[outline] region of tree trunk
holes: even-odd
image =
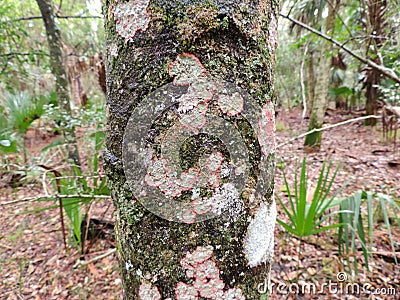
[[[382,37],[385,36],[385,26],[387,23],[385,14],[387,10],[387,1],[381,0],[369,0],[367,3],[368,7],[367,14],[367,32],[372,36]],[[366,98],[366,115],[377,115],[378,104],[377,101],[379,97],[379,87],[381,79],[381,74],[375,70],[365,66],[365,71],[366,75],[364,79],[364,86],[366,90],[365,94]],[[380,49],[384,43],[384,39],[380,38],[367,39],[366,49],[367,55],[378,65],[383,65],[379,54]],[[377,122],[377,118],[372,118],[365,120],[365,125],[375,126]]]
[[[315,92],[313,104],[311,112],[308,130],[310,131],[313,129],[322,127],[326,110],[328,105],[328,92],[330,79],[331,57],[327,54],[332,53],[333,45],[327,41],[323,41],[320,51],[320,60],[318,74],[315,86]],[[328,4],[329,9],[327,18],[325,20],[325,32],[330,35],[333,33],[336,17],[336,12],[339,7],[338,3],[334,9],[331,4]],[[322,139],[322,131],[317,131],[306,136],[304,144],[306,147],[310,147],[315,149],[319,149]]]
[[[80,166],[79,154],[76,141],[75,132],[75,128],[70,126],[69,122],[66,119],[71,117],[71,112],[70,99],[68,91],[68,86],[67,75],[63,65],[60,33],[54,19],[54,13],[51,1],[49,0],[36,0],[40,10],[45,27],[50,54],[50,65],[52,73],[56,79],[56,91],[58,99],[58,103],[62,116],[63,121],[61,125],[63,129],[64,136],[67,142],[69,159],[73,161],[75,165]]]
[[[105,0],[107,103],[107,149],[105,153],[105,166],[117,212],[116,237],[125,299],[267,299],[264,289],[268,282],[273,252],[273,234],[276,211],[273,196],[274,142],[274,75],[278,5],[276,1],[207,1],[117,1]]]
[[[314,63],[314,50],[313,48],[314,46],[312,42],[310,42],[310,47],[308,61],[308,82],[307,80],[308,86],[308,108],[309,112],[311,112],[313,108],[314,101],[315,95],[315,84]]]

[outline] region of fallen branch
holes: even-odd
[[[85,266],[92,263],[96,261],[104,258],[116,252],[116,248],[114,248],[110,250],[110,251],[98,256],[91,259],[87,261],[83,261],[79,259],[77,261],[73,267],[73,268],[77,268],[79,266]]]
[[[373,115],[367,115],[369,116],[365,116],[347,120],[342,122],[321,127],[322,128],[315,128],[309,131],[291,139],[287,141],[276,146],[276,148],[279,148],[290,143],[308,135],[313,133],[327,130],[333,128],[350,123],[355,122],[362,120],[370,119],[371,118],[380,119],[381,117]]]
[[[98,18],[102,18],[102,16],[96,16],[90,15],[82,16],[78,15],[74,16],[69,16],[55,15],[55,18],[62,19],[89,19]],[[42,19],[42,16],[30,16],[28,17],[23,17],[15,19],[7,20],[1,22],[5,23],[22,21],[33,20]]]
[[[36,197],[29,197],[21,199],[0,203],[0,207],[19,203],[24,202],[32,202],[44,200],[53,200],[59,198],[64,198],[62,199],[69,198],[73,198],[94,199],[106,199],[110,198],[110,196],[100,195],[80,194],[72,194],[70,195],[52,195]]]
[[[354,52],[343,44],[335,40],[331,37],[325,34],[302,22],[292,18],[288,15],[281,14],[279,15],[289,20],[297,25],[302,27],[307,30],[327,40],[346,52],[358,60],[366,64],[372,68],[378,71],[387,77],[393,80],[398,83],[400,83],[400,79],[393,70],[385,67],[386,66],[379,65],[374,62],[359,55]]]

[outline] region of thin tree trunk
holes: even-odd
[[[308,44],[306,44],[303,55],[302,60],[300,67],[300,81],[302,97],[303,106],[303,110],[301,124],[302,126],[302,124],[307,112],[307,102],[305,86],[304,81],[304,70],[305,59],[308,52]]]
[[[174,1],[117,1],[105,0],[107,103],[107,149],[105,153],[105,166],[117,212],[116,239],[125,299],[266,299],[266,294],[262,294],[269,279],[273,249],[273,234],[275,219],[275,204],[273,198],[274,134],[274,114],[271,108],[274,98],[274,74],[278,4],[274,1],[224,1],[190,2],[182,0]],[[248,156],[247,168],[235,168],[233,173],[228,169],[234,166],[234,157],[241,153]],[[210,119],[223,126],[228,126],[230,130],[211,128],[221,134],[219,139],[207,132]],[[231,180],[246,172],[244,190],[238,191]],[[230,94],[227,80],[252,97]],[[239,142],[225,143],[223,136],[238,132]],[[195,206],[198,199],[211,200],[205,210]],[[163,145],[174,148],[175,152],[165,157]],[[243,151],[231,151],[230,146],[243,144]],[[215,210],[219,203],[228,203],[226,210]],[[187,185],[183,184],[192,171],[193,177]],[[211,212],[215,215],[206,220],[201,218]],[[255,108],[254,113],[242,114],[251,107]],[[212,157],[221,159],[215,168]],[[262,112],[256,117],[257,108]],[[168,165],[174,159],[175,165]]]
[[[332,53],[333,45],[324,41],[320,50],[320,59],[318,75],[316,80],[314,101],[310,117],[308,132],[315,128],[321,128],[324,122],[324,118],[328,103],[328,93],[330,78],[331,58],[327,53]],[[336,12],[339,6],[337,3],[335,9],[329,3],[328,6],[329,8],[328,15],[325,21],[325,32],[330,35],[333,33],[336,17]],[[306,136],[304,144],[306,147],[310,147],[315,149],[319,149],[322,139],[322,131],[317,131]]]
[[[383,0],[369,0],[367,4],[368,7],[367,11],[367,30],[369,35],[378,36],[385,36],[385,29],[386,19],[385,15],[387,6],[387,1]],[[366,88],[365,97],[366,95],[366,115],[377,115],[378,104],[377,101],[379,97],[379,87],[381,79],[380,73],[376,70],[367,67],[365,68],[366,74],[364,81],[364,85]],[[370,59],[378,65],[382,65],[382,62],[378,54],[384,40],[378,38],[374,39],[367,40],[366,49],[367,57],[374,57]],[[375,126],[378,120],[374,119],[369,119],[365,121],[365,125]]]
[[[70,125],[66,119],[71,117],[71,112],[70,99],[68,91],[68,84],[67,75],[63,65],[60,33],[54,19],[54,13],[51,1],[49,0],[36,0],[40,10],[45,27],[50,54],[50,64],[52,73],[56,79],[56,91],[58,98],[58,104],[62,115],[62,123],[64,136],[67,142],[69,159],[73,161],[75,165],[80,166],[79,154],[76,141],[75,132],[75,128]]]
[[[314,102],[315,94],[315,83],[314,64],[314,54],[313,45],[311,45],[309,53],[308,62],[308,111],[310,112],[312,111]]]

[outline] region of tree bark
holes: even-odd
[[[367,2],[368,10],[366,11],[367,19],[367,30],[369,35],[380,36],[385,36],[385,24],[387,24],[385,14],[387,10],[387,2],[383,0],[374,1],[370,0]],[[365,97],[366,95],[366,115],[376,115],[378,109],[379,87],[381,79],[381,75],[379,71],[368,67],[365,67],[364,87],[366,88]],[[366,45],[366,53],[371,60],[378,65],[382,65],[383,63],[380,57],[379,52],[383,44],[383,39],[368,39]],[[377,120],[375,119],[369,119],[365,121],[365,125],[372,126],[376,126]]]
[[[273,233],[276,213],[273,194],[274,144],[274,114],[271,108],[275,99],[274,78],[277,20],[279,4],[275,1],[206,1],[122,1],[104,0],[106,44],[107,112],[108,120],[105,165],[117,213],[116,236],[124,299],[267,299],[263,289],[268,282],[273,250]],[[169,211],[164,202],[160,202],[161,210],[152,211],[142,199],[153,193],[159,195],[166,180],[183,181],[191,171],[198,175],[185,190],[178,184],[168,191],[173,194],[169,199],[178,199],[188,207],[195,206],[196,193],[209,200],[219,193],[222,202],[229,200],[231,177],[225,178],[222,171],[236,155],[223,140],[203,133],[209,119],[216,118],[239,134],[239,142],[248,158],[243,189],[237,193],[238,197],[226,210],[215,212],[215,203],[210,203],[214,216],[204,220],[200,218],[204,212],[194,209],[188,213],[180,208]],[[162,144],[167,142],[178,149],[176,162],[183,171],[177,178],[167,164],[168,158],[161,157]],[[198,83],[212,86],[209,91],[203,90],[189,103],[182,100]],[[243,91],[243,99],[235,93],[222,97],[228,82]],[[203,156],[208,157],[207,169],[215,171],[204,177],[195,170],[205,170]],[[179,125],[184,133],[192,133],[186,137],[167,133]],[[143,147],[127,139],[141,135],[145,137]],[[210,158],[219,156],[223,163],[215,169]],[[258,119],[252,113],[242,114],[251,107],[262,112]],[[143,172],[135,166],[143,158],[148,169]],[[154,98],[166,96],[165,103],[155,105]],[[208,188],[198,187],[200,178],[206,179]],[[201,111],[196,116],[201,122],[194,118],[187,121],[186,116],[194,116],[194,111]],[[161,184],[156,182],[156,174],[162,175]],[[232,133],[228,130],[221,130],[221,136]],[[217,178],[212,189],[210,183],[212,178]],[[142,125],[148,121],[152,125],[148,127]],[[170,218],[164,216],[165,210],[170,214]],[[182,91],[181,98],[174,95]],[[189,112],[181,114],[184,107]]]
[[[308,88],[308,108],[309,112],[311,112],[313,108],[314,100],[315,96],[315,83],[314,64],[314,48],[313,50],[314,45],[310,41],[310,47],[308,61],[308,82],[307,80]]]
[[[320,60],[318,74],[316,81],[314,99],[309,123],[308,132],[316,128],[321,128],[324,122],[324,118],[328,103],[328,92],[330,79],[331,57],[327,54],[332,53],[333,45],[324,41],[320,50]],[[325,20],[325,32],[330,35],[333,33],[336,17],[336,12],[339,6],[338,1],[335,8],[329,2],[328,6],[329,8],[327,17]],[[315,149],[319,149],[322,139],[322,131],[317,131],[306,136],[304,144],[307,147]]]
[[[70,99],[68,91],[68,84],[66,71],[63,65],[61,45],[61,38],[60,33],[54,19],[54,13],[51,1],[49,0],[36,0],[40,10],[45,27],[50,54],[50,64],[52,73],[56,79],[56,91],[58,99],[58,103],[62,116],[62,127],[65,138],[67,142],[68,152],[69,159],[73,161],[75,165],[80,166],[79,154],[77,146],[74,127],[71,126],[66,119],[72,116],[71,112]]]

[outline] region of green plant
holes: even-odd
[[[40,118],[44,112],[44,106],[53,99],[42,95],[35,99],[26,91],[19,91],[17,92],[5,92],[4,95],[3,105],[0,109],[0,150],[4,153],[13,153],[18,152],[18,144],[22,143],[25,157],[26,157],[24,141],[21,141],[34,120]]]
[[[79,167],[74,167],[72,174],[67,174],[67,176],[63,176],[57,171],[53,172],[53,185],[56,192],[57,190],[56,197],[59,201],[60,208],[64,209],[68,217],[71,229],[71,237],[75,246],[83,252],[84,248],[84,237],[82,233],[82,223],[86,216],[89,208],[93,200],[98,196],[109,196],[110,192],[107,186],[106,177],[100,174],[99,160],[99,156],[104,140],[104,132],[100,131],[97,131],[89,136],[94,139],[94,151],[93,158],[89,162],[91,169],[84,174]],[[63,224],[62,212],[61,214],[61,219]]]
[[[343,265],[348,267],[348,273],[351,274],[350,261],[350,255],[357,253],[356,244],[356,236],[360,242],[367,269],[369,271],[369,266],[368,261],[369,255],[366,242],[364,229],[362,216],[360,212],[361,205],[362,191],[358,191],[356,194],[346,198],[341,202],[340,207],[343,212],[339,213],[339,221],[344,225],[338,229],[338,248],[339,256],[344,257],[344,261],[342,260]],[[358,274],[358,264],[357,259],[353,259],[353,265],[355,273]],[[372,233],[372,222],[368,217],[368,232]]]
[[[17,141],[15,136],[12,132],[9,127],[9,123],[5,115],[5,108],[0,106],[0,152],[5,153],[13,153],[17,152]]]
[[[35,100],[27,91],[19,91],[17,92],[6,92],[4,96],[4,101],[6,109],[7,117],[10,127],[15,130],[20,134],[25,134],[31,124],[34,120],[39,118],[44,112],[43,106],[47,103],[47,97],[41,96]]]
[[[294,180],[294,193],[292,193],[285,172],[283,171],[284,180],[289,199],[289,207],[287,207],[278,195],[277,198],[284,212],[288,219],[288,222],[277,218],[277,222],[293,235],[299,237],[303,237],[310,236],[334,228],[341,227],[340,223],[328,225],[324,225],[324,222],[333,214],[338,212],[327,214],[328,209],[336,205],[335,196],[337,192],[330,196],[329,195],[338,170],[338,168],[334,171],[333,176],[329,178],[331,171],[331,163],[326,169],[326,164],[324,163],[320,172],[315,190],[310,202],[307,201],[308,197],[308,179],[306,169],[306,159],[303,158],[299,181],[297,173],[295,173]]]
[[[374,240],[373,234],[374,220],[374,199],[377,203],[376,204],[375,216],[378,211],[382,213],[382,219],[386,226],[392,250],[395,254],[395,245],[391,231],[391,225],[388,208],[392,210],[393,217],[399,225],[400,223],[397,214],[400,210],[400,207],[390,195],[379,193],[375,194],[359,190],[353,195],[342,199],[340,205],[339,220],[344,226],[338,228],[338,250],[343,265],[350,275],[352,270],[357,276],[358,272],[358,263],[356,259],[358,251],[357,247],[360,243],[363,254],[367,270],[369,270],[369,261],[372,256],[372,248]],[[367,216],[367,232],[365,226],[363,216],[361,212],[364,204],[366,205]],[[397,258],[394,254],[394,259],[397,265]],[[368,242],[366,238],[368,235]]]

